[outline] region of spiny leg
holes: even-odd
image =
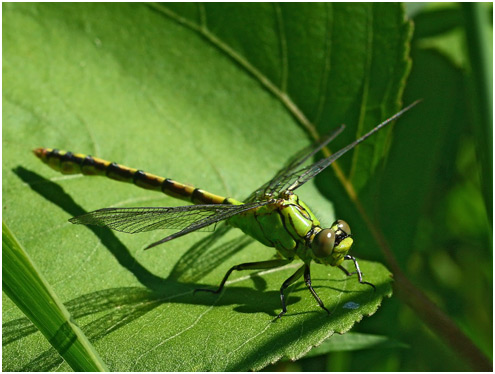
[[[312,287],[310,272],[310,268],[309,263],[305,265],[304,273],[304,277],[306,285],[311,293],[318,303],[321,308],[325,310],[330,315],[330,311],[326,308],[321,300],[317,294]]]
[[[217,294],[221,292],[223,288],[229,277],[233,271],[246,270],[258,270],[269,269],[279,267],[288,264],[293,260],[279,259],[274,260],[270,260],[266,261],[245,263],[234,266],[228,270],[223,279],[220,285],[216,290],[200,288],[194,290],[194,293],[198,291],[210,292]]]
[[[282,317],[287,311],[284,290],[294,283],[300,278],[303,273],[305,269],[305,265],[304,265],[298,269],[292,276],[285,280],[280,289],[280,295],[282,306],[282,310],[278,315],[273,321],[274,321]]]
[[[358,275],[358,279],[359,283],[364,284],[366,284],[372,287],[373,287],[374,291],[376,291],[376,287],[372,283],[364,281],[363,280],[363,275],[360,269],[356,258],[352,256],[348,255],[345,255],[344,258],[346,260],[352,260],[354,263],[356,270],[356,274]],[[354,272],[353,273],[349,273],[346,269],[341,266],[339,266],[348,276],[353,274]]]

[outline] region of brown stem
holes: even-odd
[[[341,169],[336,164],[334,169],[339,179],[368,227],[383,253],[394,275],[394,287],[400,299],[404,302],[427,324],[429,328],[437,333],[453,350],[461,355],[471,366],[476,371],[493,371],[493,364],[479,349],[465,333],[429,298],[407,278],[401,269],[384,235],[379,229],[370,219],[366,211],[359,200],[353,186],[350,182],[344,175]]]

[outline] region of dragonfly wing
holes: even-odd
[[[176,229],[181,230],[149,246],[150,247],[200,229],[231,217],[242,212],[249,210],[268,203],[268,201],[237,205],[217,204],[184,206],[174,207],[151,207],[129,208],[107,208],[101,209],[76,217],[69,219],[71,223],[78,224],[104,226],[117,231],[133,234],[136,233],[161,229]]]
[[[320,160],[311,165],[288,174],[282,177],[278,186],[278,191],[286,190],[289,191],[293,191],[298,188],[321,172],[344,154],[362,142],[370,136],[384,127],[402,115],[420,102],[420,99],[411,104],[378,125],[370,131],[353,142],[326,158]]]
[[[224,205],[230,209],[224,209],[211,217],[203,218],[191,223],[191,224],[181,230],[158,241],[149,245],[144,249],[147,249],[182,236],[210,225],[229,218],[246,211],[260,207],[264,205],[271,203],[270,201],[265,201],[259,202],[258,201],[254,202],[240,205]]]
[[[211,205],[194,205],[190,206],[170,207],[149,207],[127,208],[108,208],[100,209],[68,220],[75,224],[94,225],[107,227],[117,231],[134,234],[139,232],[150,231],[158,229],[182,229],[195,221],[209,217],[221,211],[223,206]]]
[[[314,143],[302,149],[290,158],[286,163],[283,168],[278,171],[274,177],[251,194],[245,201],[248,202],[255,201],[264,195],[271,194],[280,190],[278,187],[285,182],[287,176],[293,174],[296,169],[313,156],[334,139],[344,130],[345,126],[341,125],[320,139],[320,141]]]

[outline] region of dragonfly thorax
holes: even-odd
[[[310,245],[314,260],[319,263],[334,266],[338,266],[344,261],[344,257],[348,252],[353,244],[353,240],[351,236],[351,231],[349,226],[344,220],[338,220],[333,223],[331,227],[323,229],[319,228],[315,229],[315,235],[312,237]]]
[[[229,219],[229,224],[240,229],[244,232],[267,246],[275,248],[284,258],[291,259],[299,257],[304,261],[311,261],[312,257],[308,246],[310,238],[314,236],[314,230],[320,227],[320,223],[308,207],[294,194],[290,194],[287,199],[279,198],[270,199],[268,203],[255,209],[248,210],[240,214]]]
[[[308,264],[313,260],[318,263],[333,266],[337,266],[341,264],[353,243],[349,226],[345,221],[339,220],[335,221],[330,228],[322,228],[319,221],[307,205],[293,192],[277,199],[271,199],[269,203],[258,208],[247,211],[229,219],[229,224],[239,228],[247,234],[266,245],[275,248],[284,258],[291,259],[298,257]]]

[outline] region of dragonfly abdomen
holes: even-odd
[[[150,190],[159,191],[176,198],[196,204],[238,204],[235,200],[216,195],[190,185],[180,183],[168,178],[164,178],[153,174],[87,155],[54,149],[46,148],[38,148],[33,151],[37,157],[53,169],[64,174],[76,174],[104,176],[116,180],[134,184],[139,187]]]

